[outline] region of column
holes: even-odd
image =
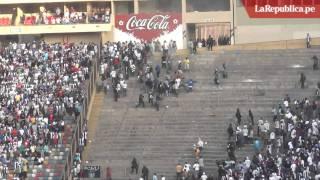
[[[20,20],[21,18],[24,14],[23,10],[19,7],[17,7],[17,16],[15,20],[14,25],[19,25],[20,24]],[[22,23],[23,25],[23,22]]]
[[[115,2],[112,0],[111,3],[111,18],[110,23],[113,25],[115,25],[115,13],[116,15],[115,8]]]
[[[186,9],[187,5],[186,0],[182,0],[181,4],[182,8],[182,18],[183,34],[183,49],[187,48],[188,35],[186,21],[186,16],[187,12]]]
[[[230,41],[233,45],[235,44],[236,34],[236,9],[237,7],[235,3],[236,3],[235,0],[230,0],[230,10],[232,19],[231,20],[231,29],[230,31],[231,35],[230,33],[231,37]],[[244,6],[243,7],[244,9]]]
[[[92,16],[92,3],[91,2],[87,2],[87,12],[86,23],[89,23],[89,18],[93,17]]]
[[[134,0],[134,14],[138,14],[139,12],[139,0]]]

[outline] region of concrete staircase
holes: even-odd
[[[319,79],[320,71],[312,71],[312,62],[311,57],[316,54],[320,57],[320,49],[300,49],[296,50],[223,51],[218,54],[207,52],[191,57],[191,71],[185,74],[187,78],[191,78],[197,81],[193,92],[187,93],[181,90],[178,97],[165,97],[161,102],[159,113],[149,105],[144,108],[134,108],[141,90],[141,86],[134,77],[129,80],[127,97],[121,97],[118,102],[114,102],[111,93],[103,97],[99,94],[99,99],[103,98],[103,104],[92,108],[100,110],[93,136],[89,137],[92,142],[87,150],[87,160],[90,165],[101,165],[103,171],[101,177],[105,177],[105,170],[107,166],[112,167],[112,175],[114,180],[138,179],[139,176],[130,174],[130,165],[132,158],[136,157],[140,164],[139,174],[141,174],[141,168],[143,164],[148,167],[150,177],[154,172],[160,175],[164,175],[170,180],[175,178],[175,166],[178,162],[182,163],[187,162],[194,163],[193,146],[199,136],[208,143],[203,154],[206,173],[216,175],[216,160],[227,160],[226,145],[228,139],[226,130],[230,122],[235,123],[234,115],[237,107],[240,108],[245,124],[250,107],[256,120],[261,117],[271,120],[271,112],[272,106],[278,104],[286,93],[293,97],[307,97],[314,93],[316,84]],[[216,87],[213,83],[213,74],[215,67],[221,68],[222,62],[226,62],[229,75],[229,79],[223,79],[221,87]],[[236,155],[239,160],[254,154],[252,145],[247,145],[236,151]],[[305,72],[308,83],[308,89],[300,90],[298,82],[300,72]],[[161,59],[155,59],[152,64],[159,64]]]

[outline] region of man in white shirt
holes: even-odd
[[[169,45],[166,41],[166,39],[163,44],[163,50],[164,54],[167,54],[168,52]]]
[[[207,180],[208,177],[207,176],[205,173],[204,171],[201,177],[201,180]]]
[[[196,175],[198,175],[200,170],[200,166],[198,162],[195,162],[193,166],[193,170],[194,169]]]

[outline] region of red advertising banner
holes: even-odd
[[[320,0],[242,0],[242,2],[249,16],[249,17],[254,18],[320,18]]]
[[[149,41],[153,40],[159,37],[164,34],[167,34],[175,30],[182,23],[182,19],[181,14],[174,13],[156,14],[149,14],[142,13],[138,14],[132,14],[130,15],[126,14],[120,15],[116,15],[115,20],[115,27],[121,31],[129,34],[133,36],[138,39]]]

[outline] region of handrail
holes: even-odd
[[[71,169],[73,162],[73,158],[75,154],[77,151],[79,144],[79,138],[84,126],[86,117],[87,117],[88,110],[92,97],[95,86],[95,83],[98,76],[98,67],[100,60],[100,56],[101,55],[97,54],[95,60],[96,61],[93,61],[92,69],[90,73],[89,80],[86,84],[86,88],[83,102],[82,106],[82,110],[80,115],[78,118],[76,126],[74,129],[72,137],[70,150],[69,150],[65,165],[64,170],[62,173],[61,178],[63,180],[68,180],[70,175]],[[99,50],[100,52],[100,47]]]

